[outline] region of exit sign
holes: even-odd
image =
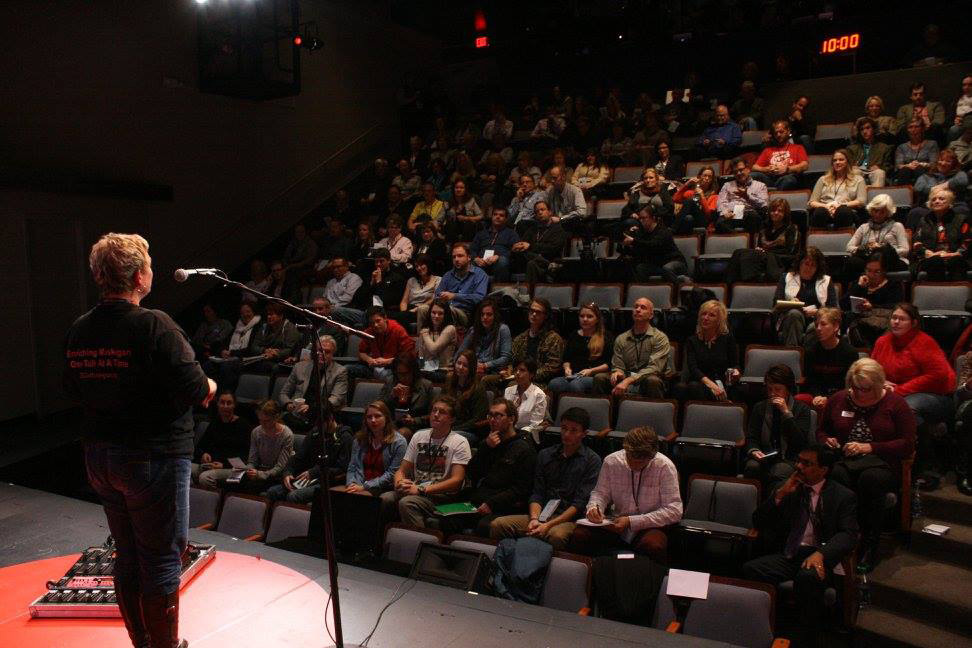
[[[489,40],[487,36],[479,36],[475,38],[475,48],[479,49],[480,48],[485,48],[489,46]]]

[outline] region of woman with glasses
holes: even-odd
[[[852,364],[846,375],[846,387],[829,398],[816,432],[817,440],[840,453],[842,459],[833,466],[830,477],[856,491],[858,498],[858,515],[861,523],[863,551],[859,565],[861,571],[867,572],[873,569],[878,559],[877,549],[884,515],[886,494],[900,487],[901,462],[911,456],[915,447],[916,421],[904,398],[888,385],[885,371],[879,362],[870,358],[862,358]]]
[[[851,320],[848,329],[848,338],[855,347],[871,348],[879,337],[888,331],[890,314],[895,305],[904,299],[904,289],[900,281],[888,278],[883,254],[875,252],[867,261],[863,273],[857,280],[850,283],[843,307]]]
[[[562,365],[563,375],[552,379],[547,387],[553,393],[570,392],[589,393],[593,391],[594,376],[598,374],[609,374],[613,348],[614,336],[610,331],[606,331],[600,309],[593,302],[580,307],[578,316],[580,328],[571,332],[566,343]]]

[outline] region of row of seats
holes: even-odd
[[[284,502],[269,502],[266,498],[229,492],[224,496],[219,492],[191,486],[190,493],[189,527],[213,530],[247,541],[261,541],[269,544],[293,536],[307,535],[310,516],[310,507]]]

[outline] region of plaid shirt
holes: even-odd
[[[672,461],[660,453],[641,471],[635,473],[628,467],[624,450],[612,453],[604,459],[596,486],[587,504],[587,511],[597,505],[606,515],[619,516],[629,516],[631,530],[635,532],[672,525],[682,518],[682,510],[677,471]]]

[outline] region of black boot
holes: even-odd
[[[134,648],[149,648],[149,638],[143,621],[141,609],[141,595],[137,589],[132,590],[127,587],[119,587],[116,582],[116,598],[119,609]]]
[[[150,644],[152,648],[188,648],[188,642],[184,640],[180,642],[178,635],[179,603],[179,591],[164,595],[142,595],[141,602],[143,619],[150,638]]]

